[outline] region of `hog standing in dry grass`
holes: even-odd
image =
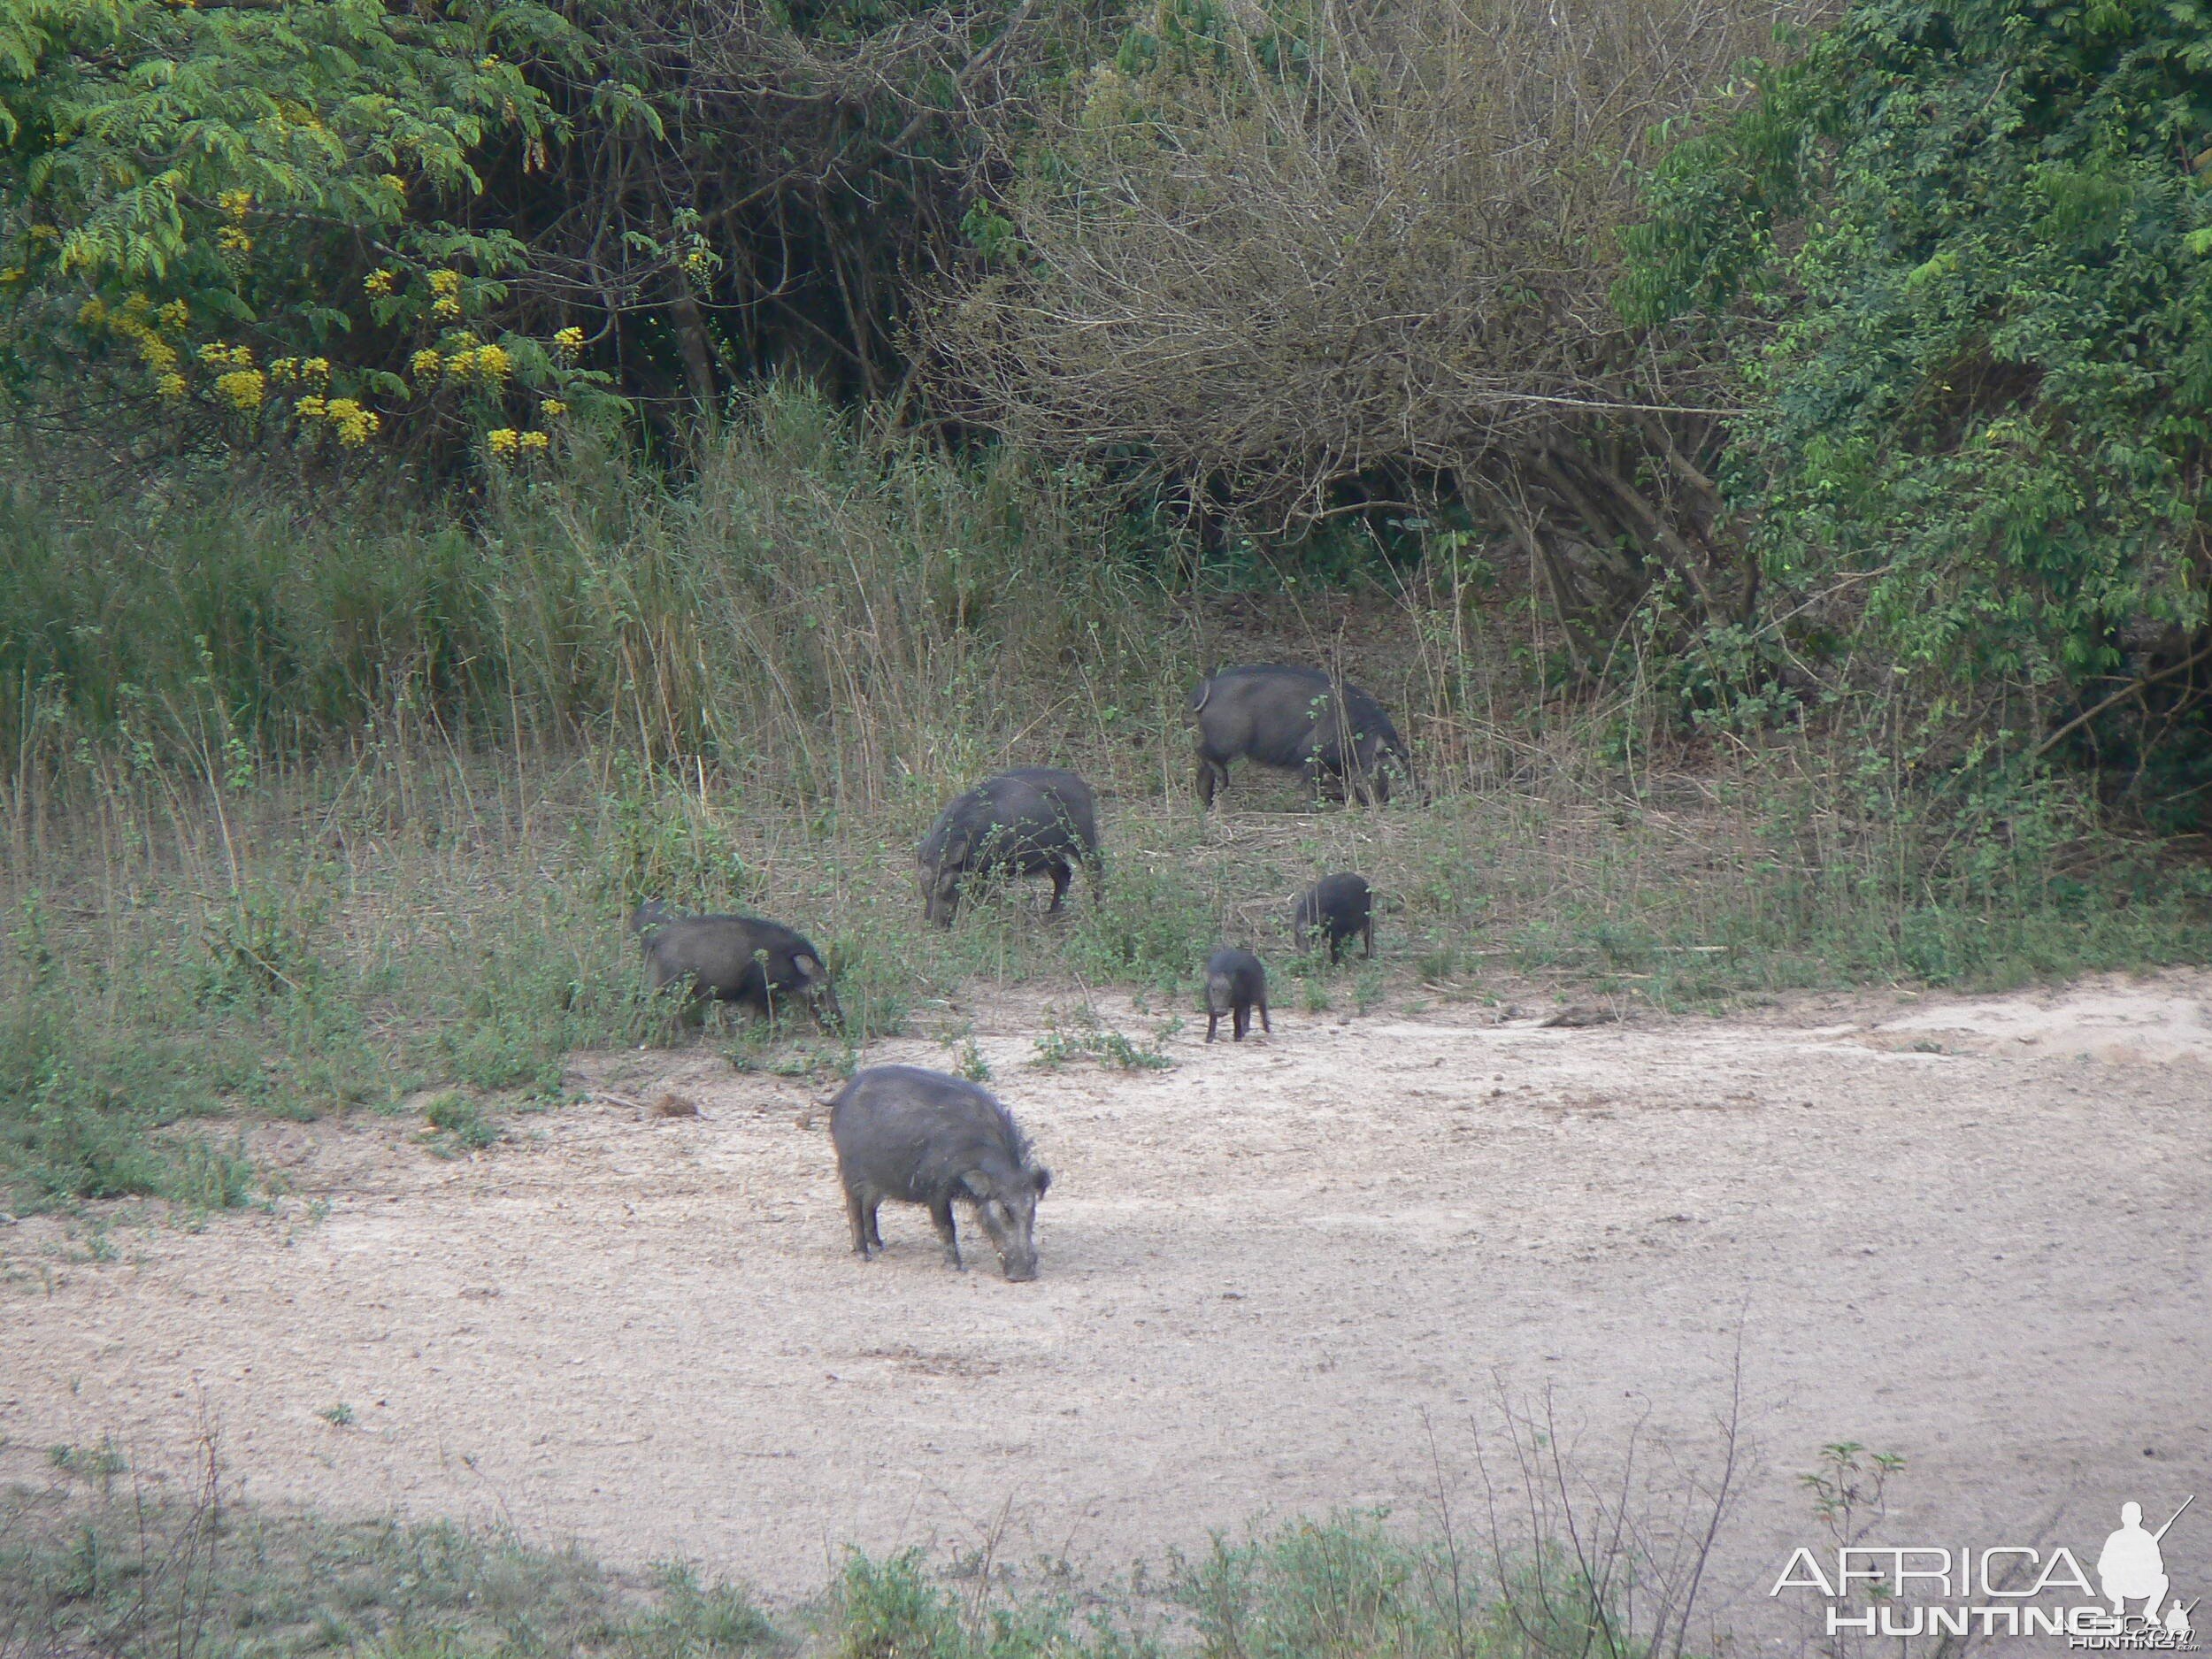
[[[795,1001],[806,1006],[822,1025],[833,1027],[841,1022],[841,1013],[827,969],[811,942],[792,928],[763,918],[741,915],[679,916],[657,901],[649,901],[632,914],[631,929],[639,935],[655,988],[682,986],[687,993],[687,1017],[697,1020],[708,1001],[744,1003],[772,1018]]]
[[[1094,900],[1102,891],[1102,863],[1099,849],[1094,794],[1074,772],[1047,767],[1024,767],[997,775],[954,800],[942,810],[918,852],[925,897],[925,918],[949,927],[970,881],[1009,875],[1049,874],[1054,883],[1050,911],[1059,911],[1079,862],[1086,869]]]
[[[1394,772],[1417,791],[1408,751],[1386,713],[1372,695],[1318,671],[1280,664],[1223,669],[1194,689],[1190,706],[1197,723],[1197,787],[1202,807],[1210,809],[1235,760],[1245,759],[1271,768],[1302,772],[1318,795],[1325,787],[1340,786],[1352,799],[1387,803]]]

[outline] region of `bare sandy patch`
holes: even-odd
[[[108,1261],[51,1220],[0,1230],[0,1476],[34,1477],[48,1446],[114,1435],[142,1469],[178,1463],[204,1415],[250,1498],[351,1512],[494,1518],[628,1563],[685,1554],[787,1597],[818,1587],[842,1547],[967,1546],[1002,1526],[1006,1557],[1052,1553],[1106,1569],[1260,1516],[1433,1502],[1432,1425],[1450,1494],[1474,1502],[1476,1440],[1501,1397],[1554,1397],[1580,1459],[1601,1474],[1633,1432],[1696,1466],[1710,1463],[1740,1350],[1749,1475],[1724,1543],[1715,1611],[1748,1635],[1783,1629],[1763,1592],[1790,1548],[1820,1539],[1795,1479],[1826,1441],[1852,1439],[1909,1457],[1890,1532],[1941,1541],[2018,1542],[2039,1527],[2093,1550],[2130,1497],[2162,1513],[2212,1485],[2212,1154],[2206,1075],[2180,1012],[2212,1001],[2212,976],[2182,974],[1909,1010],[1810,1005],[1761,1018],[1545,1028],[1451,1008],[1313,1016],[1279,1007],[1273,1039],[1207,1046],[1186,1028],[1160,1072],[1032,1064],[1048,1004],[1066,1015],[1081,996],[983,995],[956,1010],[1056,1178],[1040,1214],[1041,1279],[943,1271],[921,1212],[886,1207],[887,1258],[851,1258],[816,1080],[740,1073],[702,1049],[583,1056],[592,1102],[518,1119],[488,1153],[442,1162],[393,1121],[273,1128],[262,1145],[292,1185],[275,1214],[115,1232]],[[887,1042],[866,1058],[950,1064],[942,1045]],[[1099,1014],[1141,1039],[1156,1021],[1109,997]],[[1973,1033],[1985,1049],[1911,1048],[1932,1032]]]

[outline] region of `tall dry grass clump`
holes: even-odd
[[[35,489],[18,466],[0,526],[0,752],[7,755],[10,818],[22,833],[55,795],[90,784],[95,756],[120,756],[139,769],[180,761],[189,787],[372,744],[555,749],[612,742],[660,762],[685,761],[778,806],[879,806],[902,777],[942,782],[1021,733],[1063,729],[1070,703],[1097,712],[1157,702],[1170,641],[1164,594],[1083,494],[1080,480],[1000,455],[967,465],[869,431],[811,393],[777,387],[701,449],[681,488],[605,450],[557,476],[496,480],[466,517],[378,492],[166,473],[123,495]]]

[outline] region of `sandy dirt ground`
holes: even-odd
[[[2211,975],[2179,973],[1985,1000],[1809,999],[1749,1016],[1556,1028],[1454,1005],[1277,1017],[1272,1039],[1204,1047],[1202,1020],[1170,1041],[1165,1071],[1034,1064],[1041,1014],[1082,1000],[1032,995],[937,1011],[965,1022],[1057,1179],[1041,1211],[1041,1279],[1005,1284],[979,1234],[972,1272],[946,1271],[919,1210],[886,1207],[887,1258],[851,1258],[816,1082],[737,1073],[709,1049],[584,1056],[588,1102],[528,1118],[485,1154],[441,1161],[391,1119],[270,1130],[259,1146],[291,1183],[275,1213],[113,1230],[96,1253],[82,1225],[28,1217],[0,1232],[0,1479],[46,1479],[46,1447],[112,1435],[141,1470],[180,1467],[204,1422],[249,1499],[334,1510],[494,1519],[626,1563],[680,1554],[787,1598],[817,1590],[845,1544],[1058,1555],[1101,1571],[1254,1520],[1379,1503],[1417,1522],[1445,1495],[1475,1514],[1506,1404],[1552,1403],[1578,1469],[1606,1479],[1635,1433],[1650,1468],[1715,1474],[1740,1356],[1740,1496],[1724,1532],[1706,1608],[1749,1651],[1786,1647],[1800,1615],[1765,1595],[1790,1548],[1822,1539],[1795,1478],[1838,1439],[1905,1455],[1885,1540],[2098,1546],[2129,1498],[2157,1517],[2204,1493],[2166,1545],[2177,1591],[2212,1591]],[[918,1038],[866,1056],[949,1065],[945,1048]],[[1139,1038],[1156,1023],[1110,997],[1097,1012]],[[701,1115],[662,1118],[642,1105],[672,1088]]]

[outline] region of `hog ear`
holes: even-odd
[[[971,1170],[961,1178],[961,1186],[979,1201],[988,1199],[992,1191],[992,1184],[985,1172],[979,1170]]]
[[[1046,1193],[1051,1184],[1052,1173],[1047,1166],[1036,1165],[1032,1170],[1036,1193],[1041,1196]]]
[[[826,978],[826,974],[822,964],[810,954],[801,953],[794,956],[794,964],[810,979]]]

